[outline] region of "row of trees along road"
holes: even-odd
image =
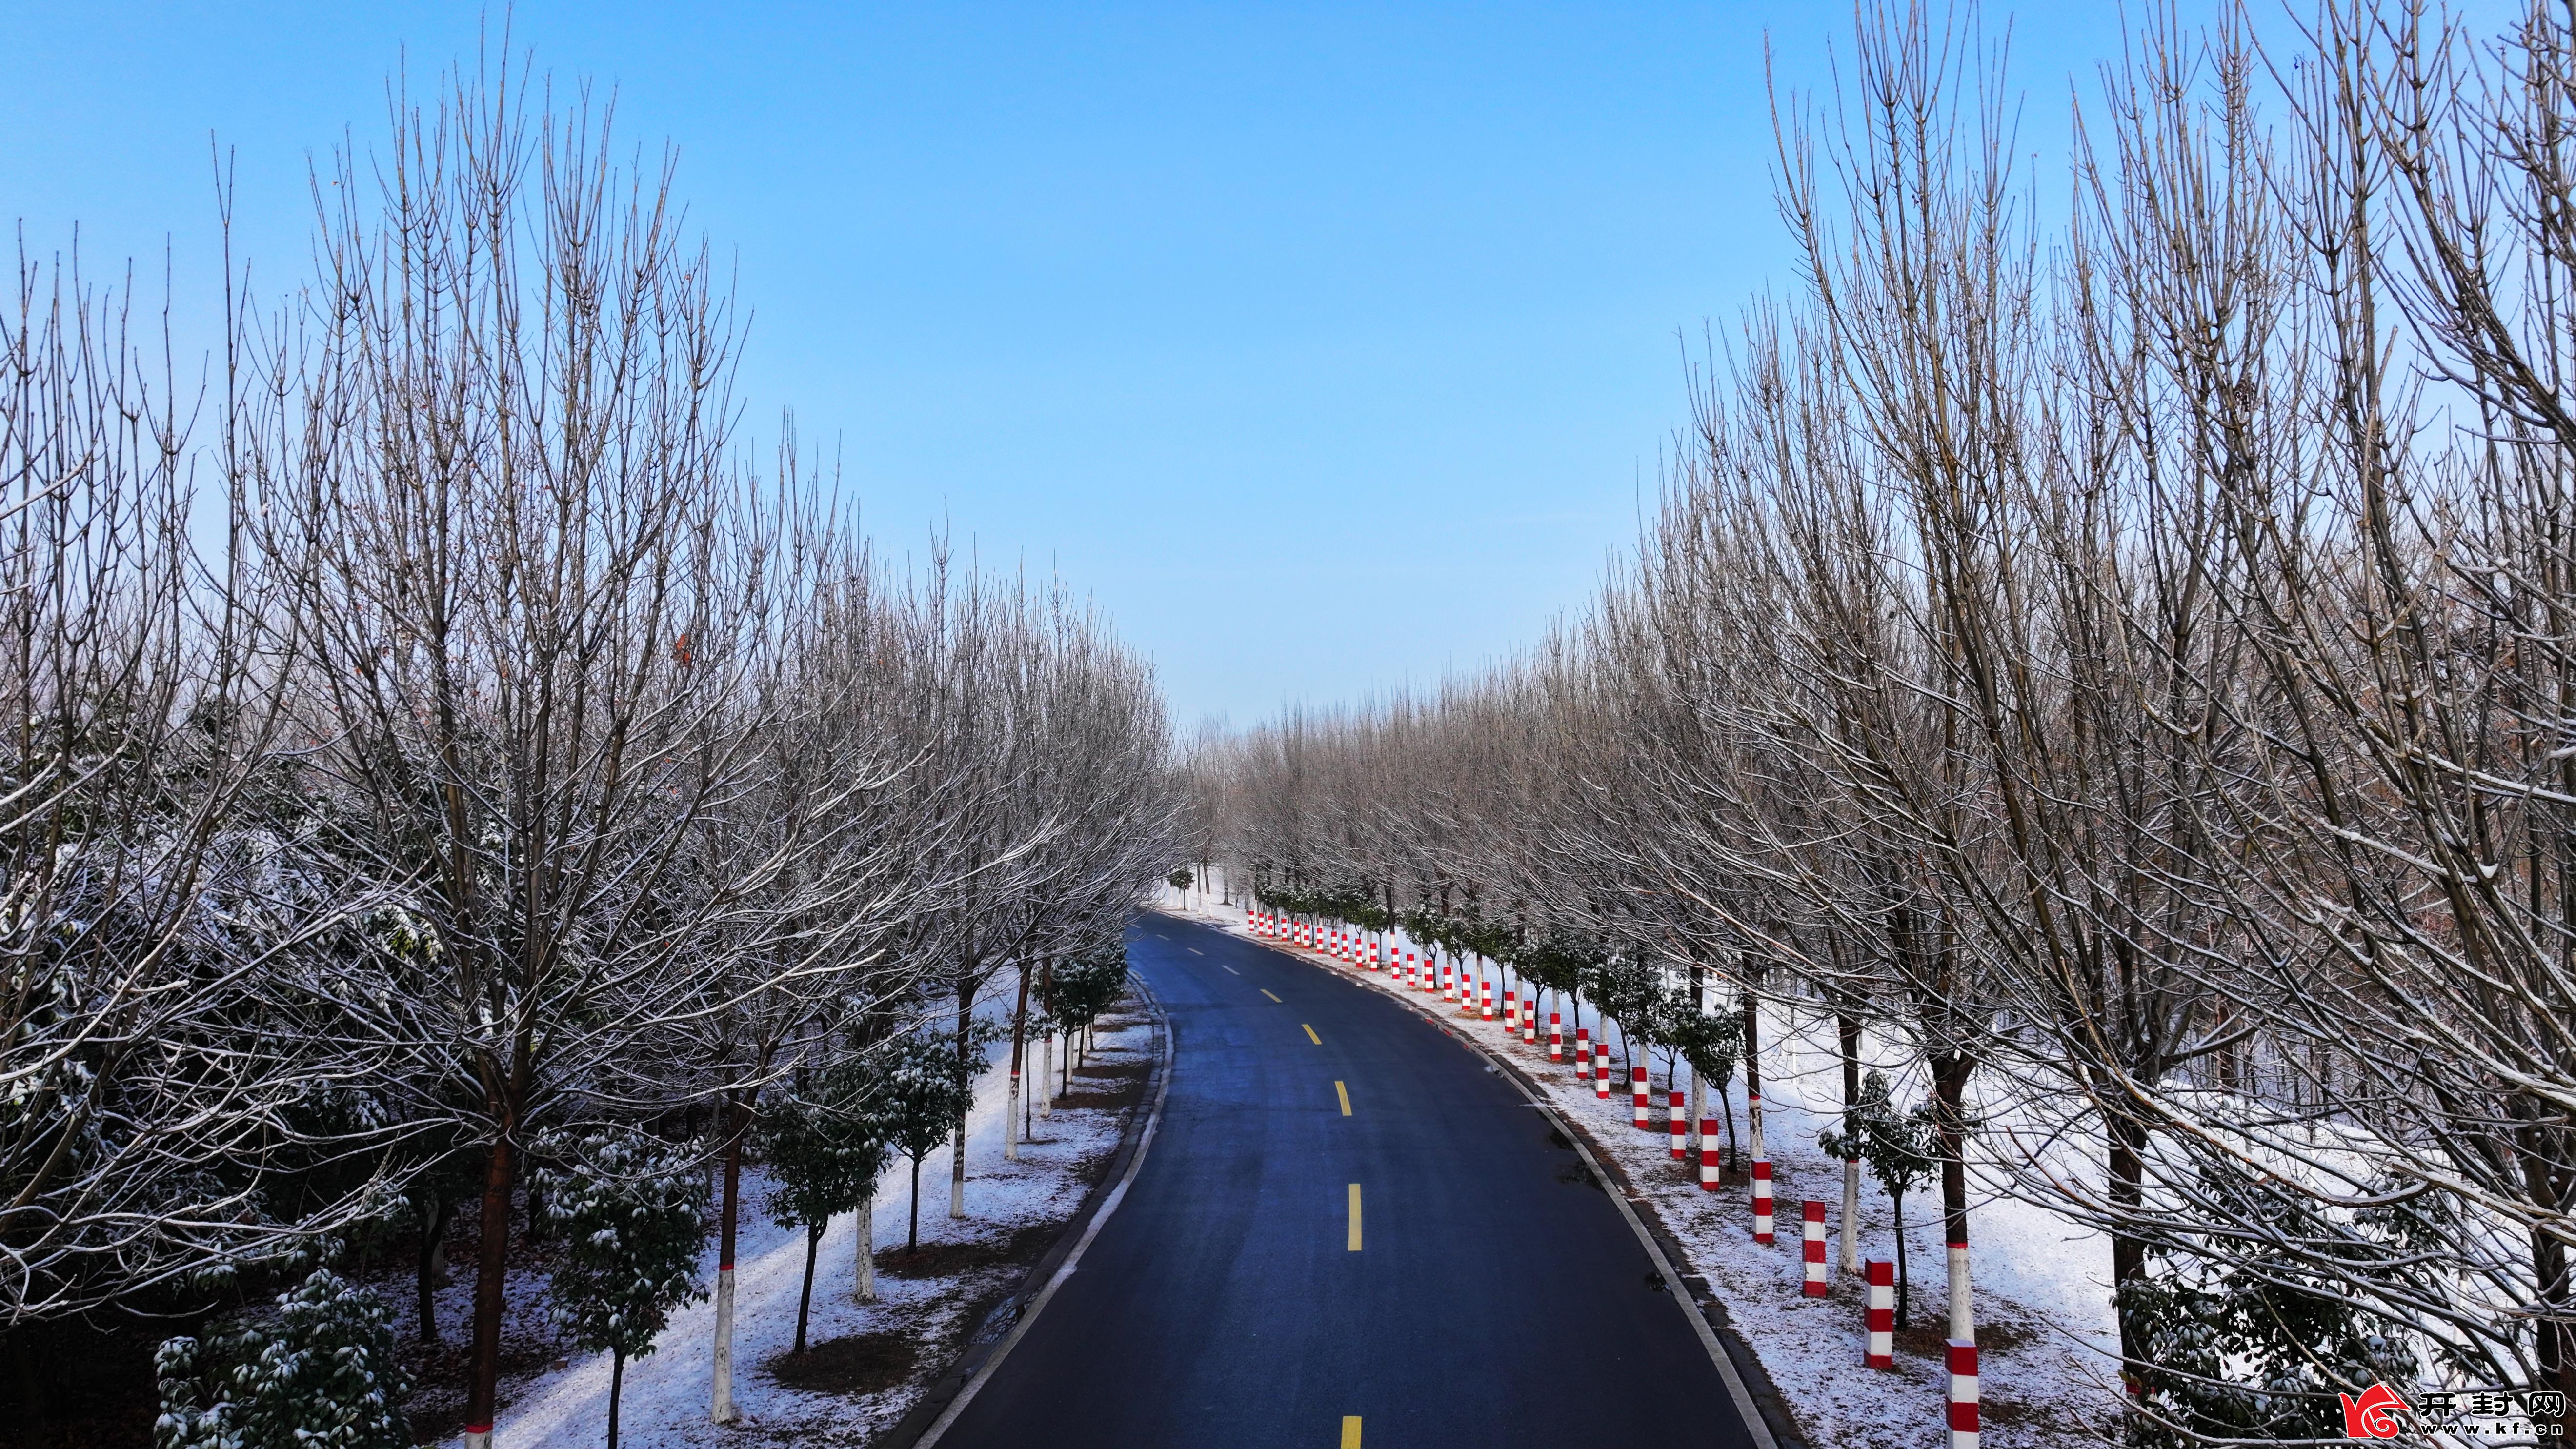
[[[1125,913],[1179,859],[1163,706],[1149,670],[1064,591],[988,576],[936,549],[925,569],[893,571],[857,536],[788,425],[767,469],[736,438],[735,319],[708,246],[685,234],[669,161],[623,150],[587,91],[565,106],[498,63],[393,106],[388,135],[319,169],[316,270],[293,295],[264,306],[236,287],[214,379],[194,388],[128,332],[133,298],[60,263],[21,259],[16,307],[0,322],[0,856],[0,1326],[37,1420],[47,1335],[116,1314],[202,1315],[284,1275],[400,1239],[421,1245],[420,1331],[435,1335],[428,1278],[452,1212],[477,1222],[468,1438],[489,1439],[510,1258],[532,1167],[587,1185],[567,1224],[606,1200],[621,1171],[576,1159],[601,1142],[662,1183],[674,1149],[712,1174],[720,1248],[713,1412],[730,1417],[731,1267],[745,1156],[773,1102],[877,1123],[837,1143],[845,1178],[892,1140],[876,1104],[896,1066],[937,1042],[962,1080],[991,1045],[977,1002],[1073,958],[1115,958]],[[956,1152],[949,1206],[962,1215],[964,1098],[942,1098]],[[631,1352],[634,1337],[581,1328],[584,1343]],[[172,1381],[206,1373],[211,1339]]]
[[[1275,902],[1422,920],[1422,930],[1650,963],[1834,1023],[1848,1101],[1875,1064],[1925,1109],[1951,1266],[1951,1336],[1971,1338],[1969,1163],[2106,1235],[2132,1438],[2334,1438],[2339,1393],[2370,1384],[2576,1391],[2576,396],[2576,180],[2563,144],[2576,120],[2576,21],[2538,3],[2501,35],[2471,34],[2404,4],[2324,6],[2298,56],[2259,53],[2233,9],[2205,33],[2150,11],[2079,116],[2065,170],[2026,176],[1997,52],[1968,25],[1900,6],[1868,6],[1832,111],[1781,96],[1779,204],[1803,263],[1796,291],[1753,308],[1693,387],[1694,417],[1637,551],[1588,610],[1515,662],[1366,709],[1294,712],[1193,762],[1213,858]],[[2062,173],[2071,204],[2039,204]]]

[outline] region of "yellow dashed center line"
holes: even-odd
[[[1275,1003],[1284,1004],[1283,1000],[1264,988],[1261,993]]]
[[[1314,1044],[1320,1045],[1320,1039],[1315,1033],[1313,1028],[1309,1025],[1301,1024],[1306,1033]]]
[[[1345,1085],[1342,1081],[1338,1080],[1334,1083],[1339,1100],[1341,1115],[1348,1117],[1352,1115],[1352,1110],[1349,1097]]]
[[[1353,1182],[1349,1187],[1349,1212],[1348,1251],[1362,1251],[1362,1206],[1361,1185]]]
[[[1340,1449],[1362,1449],[1362,1420],[1360,1416],[1345,1416],[1342,1420]]]

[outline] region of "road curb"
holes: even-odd
[[[1812,1449],[1811,1443],[1755,1353],[1733,1325],[1725,1307],[1703,1274],[1687,1269],[1691,1258],[1664,1222],[1652,1197],[1642,1192],[1588,1128],[1560,1113],[1521,1065],[1425,1012],[1411,996],[1354,974],[1351,982],[1387,996],[1479,1056],[1514,1084],[1535,1109],[1568,1138],[1648,1250],[1670,1291],[1685,1293],[1712,1359],[1726,1382],[1757,1449]],[[1243,939],[1304,964],[1334,966],[1247,933]]]
[[[1150,1068],[1144,1110],[1131,1114],[1109,1166],[1050,1248],[1010,1293],[992,1307],[969,1336],[967,1348],[895,1426],[873,1442],[880,1449],[928,1449],[937,1442],[1038,1316],[1112,1212],[1134,1178],[1162,1114],[1175,1056],[1175,1033],[1167,1012],[1142,977],[1131,970],[1129,979],[1149,1010],[1160,1048]]]
[[[1585,1125],[1565,1117],[1539,1095],[1535,1084],[1517,1064],[1495,1057],[1480,1044],[1470,1044],[1515,1077],[1537,1107],[1581,1145],[1582,1153],[1632,1214],[1641,1234],[1651,1236],[1671,1280],[1678,1281],[1726,1354],[1735,1384],[1756,1411],[1774,1449],[1811,1449],[1808,1439],[1757,1356],[1733,1326],[1727,1310],[1704,1275],[1687,1267],[1691,1260],[1685,1248],[1664,1222],[1652,1196],[1639,1191],[1625,1170]]]

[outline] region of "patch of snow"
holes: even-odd
[[[769,1219],[766,1176],[746,1167],[736,1256],[735,1401],[746,1422],[727,1427],[711,1422],[713,1300],[677,1312],[651,1355],[628,1361],[620,1403],[620,1437],[641,1446],[738,1444],[745,1430],[800,1444],[862,1444],[903,1415],[944,1365],[940,1357],[970,1326],[958,1321],[996,1281],[992,1274],[920,1279],[878,1273],[879,1303],[855,1302],[858,1214],[834,1219],[820,1244],[807,1337],[809,1345],[861,1334],[900,1331],[933,1348],[903,1384],[879,1393],[854,1396],[792,1388],[769,1375],[765,1366],[791,1349],[804,1267],[805,1234]],[[1064,1107],[1033,1122],[1037,1140],[1022,1143],[1018,1161],[1005,1160],[1000,1123],[1008,1101],[1007,1050],[980,1079],[968,1126],[967,1218],[947,1217],[949,1155],[944,1148],[923,1161],[922,1245],[1004,1240],[1017,1229],[1070,1219],[1089,1190],[1080,1170],[1115,1149],[1121,1135],[1121,1111]],[[611,1368],[607,1355],[581,1356],[525,1385],[496,1421],[494,1443],[504,1449],[584,1449],[597,1442],[606,1421]],[[877,1250],[900,1249],[906,1241],[911,1165],[899,1156],[880,1180],[869,1240]],[[1099,1030],[1090,1065],[1121,1065],[1144,1059],[1152,1050],[1152,1027],[1140,1017]],[[513,1315],[542,1323],[543,1274],[513,1270],[511,1295]],[[461,1330],[472,1292],[469,1283],[451,1284],[441,1308],[452,1336]],[[717,1246],[711,1234],[700,1274],[712,1289]]]

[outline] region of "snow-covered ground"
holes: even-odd
[[[1840,1234],[1842,1166],[1816,1149],[1816,1136],[1840,1116],[1841,1068],[1830,1017],[1794,1002],[1766,1010],[1761,1029],[1766,1146],[1775,1168],[1776,1243],[1765,1248],[1751,1238],[1750,1185],[1738,1173],[1714,1194],[1698,1188],[1696,1163],[1672,1160],[1662,1107],[1665,1077],[1657,1062],[1655,1132],[1634,1131],[1630,1096],[1615,1055],[1610,1099],[1575,1081],[1572,1065],[1550,1065],[1544,1027],[1535,1047],[1507,1038],[1500,1022],[1470,1021],[1431,995],[1401,988],[1385,974],[1358,975],[1521,1065],[1567,1119],[1581,1124],[1643,1192],[1721,1299],[1815,1446],[1936,1446],[1946,1444],[1946,1280],[1937,1183],[1909,1192],[1906,1207],[1912,1332],[1899,1337],[1893,1372],[1864,1368],[1864,1287],[1839,1272],[1840,1238],[1829,1238],[1834,1287],[1828,1299],[1803,1298],[1800,1202],[1810,1197],[1825,1201],[1828,1234]],[[1999,1190],[2005,1176],[1991,1164],[1972,1175],[1971,1230],[1986,1445],[1999,1449],[2079,1441],[2104,1415],[2118,1350],[2105,1237]],[[1894,1258],[1891,1204],[1865,1174],[1859,1230],[1863,1258]],[[2013,1085],[1997,1083],[1974,1106],[1984,1117],[1988,1141],[2005,1141],[2022,1108],[2010,1099]],[[1165,910],[1243,932],[1243,912],[1193,891],[1185,909],[1174,892]],[[1562,1023],[1570,1046],[1578,1026],[1601,1029],[1590,1008]],[[1730,1091],[1737,1132],[1745,1130],[1741,1076]],[[1894,1048],[1864,1041],[1863,1055],[1896,1059]]]
[[[1063,1107],[1040,1119],[1016,1162],[1004,1158],[1001,1125],[1008,1079],[1006,1053],[981,1080],[969,1122],[965,1219],[948,1218],[949,1154],[942,1148],[922,1165],[921,1245],[974,1245],[990,1251],[950,1253],[947,1276],[901,1276],[880,1262],[875,1305],[855,1302],[858,1214],[833,1220],[820,1247],[808,1331],[809,1350],[871,1335],[895,1335],[919,1353],[894,1386],[873,1392],[790,1386],[771,1372],[792,1347],[805,1255],[804,1232],[775,1225],[767,1212],[770,1183],[756,1170],[746,1170],[737,1256],[735,1396],[746,1422],[728,1429],[709,1421],[713,1304],[705,1301],[677,1313],[650,1356],[628,1361],[621,1398],[621,1441],[643,1446],[741,1444],[746,1436],[801,1445],[860,1445],[901,1418],[949,1361],[983,1305],[1015,1283],[1051,1235],[1042,1230],[1071,1217],[1121,1136],[1123,1108]],[[517,1381],[495,1426],[495,1443],[508,1449],[588,1449],[603,1438],[611,1370],[607,1355],[571,1357]],[[1130,1000],[1103,1024],[1087,1066],[1095,1070],[1139,1067],[1155,1051],[1152,1025]],[[905,1248],[911,1166],[899,1158],[879,1183],[871,1238],[880,1255]],[[510,1289],[514,1339],[543,1339],[546,1274],[514,1266]],[[458,1271],[438,1298],[449,1343],[460,1341],[471,1305],[470,1272]],[[1075,1074],[1073,1098],[1125,1085],[1104,1076]],[[716,1245],[711,1234],[700,1273],[705,1285],[714,1283]],[[399,1329],[410,1329],[408,1300],[387,1292],[405,1307]]]

